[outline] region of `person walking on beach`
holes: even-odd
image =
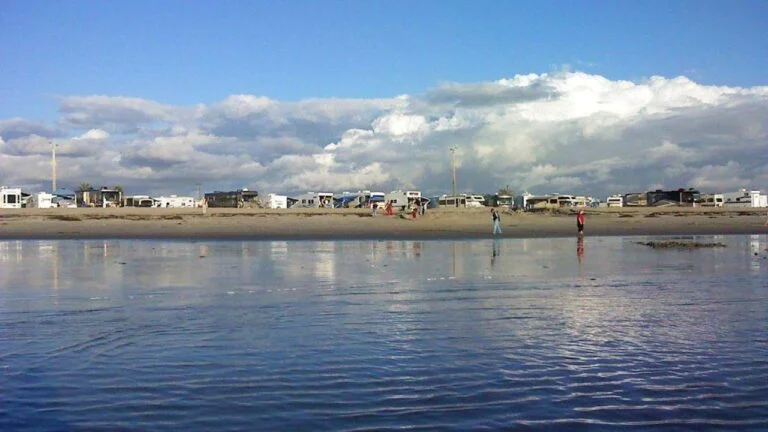
[[[576,219],[577,223],[578,235],[581,236],[583,235],[585,220],[585,215],[583,210],[579,210],[577,213],[577,217]]]
[[[502,234],[502,231],[500,225],[500,216],[498,212],[495,208],[492,208],[491,211],[492,216],[493,228],[492,234],[494,235],[498,234]]]
[[[391,200],[386,202],[385,207],[386,213],[388,216],[392,216],[393,214],[393,205]]]

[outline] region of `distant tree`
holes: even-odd
[[[117,191],[122,195],[124,195],[124,190],[122,186],[121,185],[117,185],[112,188]]]
[[[504,195],[513,196],[514,194],[514,192],[510,185],[505,185],[504,187],[500,188],[497,194],[500,195]]]
[[[80,184],[79,187],[78,191],[81,192],[91,190],[92,186],[88,183],[84,182]]]

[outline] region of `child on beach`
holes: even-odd
[[[585,218],[584,211],[580,209],[577,213],[577,224],[578,234],[579,236],[583,235],[584,226],[585,222]]]

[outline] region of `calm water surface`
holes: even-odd
[[[379,430],[768,430],[768,258],[766,236],[698,237],[698,241],[726,242],[727,248],[686,251],[656,250],[635,243],[642,238],[537,239],[533,240],[286,242],[24,241],[0,242],[0,430],[262,431]]]

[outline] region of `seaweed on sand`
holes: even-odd
[[[688,249],[711,248],[719,248],[726,247],[725,244],[718,242],[707,243],[687,241],[670,240],[666,241],[637,242],[637,244],[648,246],[654,249]]]

